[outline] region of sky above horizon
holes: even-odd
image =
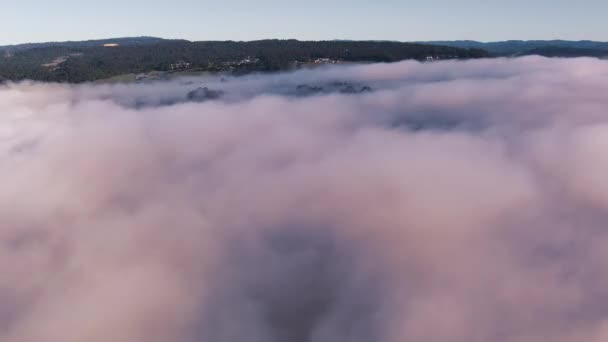
[[[569,0],[505,0],[376,0],[334,0],[330,1],[312,0],[297,2],[274,0],[247,1],[243,0],[210,1],[204,0],[107,0],[103,1],[63,0],[18,0],[0,6],[0,45],[35,42],[94,39],[129,36],[152,36],[193,40],[252,40],[270,38],[292,38],[306,40],[350,39],[415,41],[428,40],[455,40],[466,39],[484,41],[515,39],[542,39],[595,40],[608,41],[608,22],[604,18],[608,11],[608,0],[585,0],[576,2]]]

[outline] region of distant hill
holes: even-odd
[[[143,36],[145,37],[127,37],[108,39],[77,41],[51,42],[37,43],[31,43],[15,45],[0,46],[0,52],[9,52],[13,53],[25,51],[38,48],[53,47],[80,48],[95,47],[102,46],[106,44],[117,44],[121,46],[131,46],[155,44],[167,40],[160,38]]]
[[[110,78],[118,75],[148,73],[153,71],[165,73],[211,71],[231,72],[276,71],[300,67],[304,65],[344,63],[345,62],[391,62],[408,59],[424,60],[461,59],[487,57],[488,53],[484,50],[414,43],[368,41],[323,41],[267,40],[245,42],[225,41],[212,41],[192,42],[184,40],[167,40],[149,37],[122,38],[77,42],[63,42],[19,45],[0,48],[0,80],[10,80],[14,81],[26,79],[60,82],[82,82]]]
[[[517,56],[534,54],[535,50],[539,54],[554,57],[574,57],[587,56],[592,57],[605,56],[604,51],[608,51],[608,42],[586,41],[588,40],[578,41],[556,40],[531,40],[529,41],[515,40],[492,42],[465,41],[435,41],[421,42],[419,43],[433,44],[463,48],[471,48],[482,49],[489,52],[494,56]]]

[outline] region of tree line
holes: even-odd
[[[488,53],[480,49],[468,49],[453,47],[410,43],[363,41],[320,41],[268,40],[245,42],[221,41],[194,42],[175,40],[168,40],[142,45],[130,45],[114,47],[94,46],[47,46],[3,54],[0,58],[0,81],[7,80],[17,81],[27,79],[43,81],[66,82],[83,82],[109,78],[117,75],[155,71],[173,71],[177,63],[188,65],[188,69],[199,71],[229,71],[240,72],[285,70],[299,63],[308,63],[320,59],[349,62],[391,62],[408,59],[425,60],[429,57],[441,59],[457,59],[487,57]],[[53,60],[68,55],[67,60],[56,66],[48,66]],[[238,63],[249,58],[247,63]]]

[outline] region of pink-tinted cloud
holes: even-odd
[[[68,86],[30,83],[6,84],[0,90],[0,340],[11,342],[63,341],[68,342],[252,341],[257,342],[395,341],[468,342],[604,341],[608,336],[608,267],[608,183],[604,180],[608,167],[608,62],[591,59],[526,58],[477,61],[364,65],[225,79],[211,77],[142,84]],[[220,100],[189,101],[187,93],[200,86],[224,92]],[[373,90],[348,95],[348,84],[358,90],[367,85]]]

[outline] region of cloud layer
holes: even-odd
[[[467,342],[605,341],[608,337],[608,153],[608,62],[591,59],[549,59],[532,57],[458,62],[378,64],[327,68],[273,75],[256,75],[238,78],[202,77],[145,84],[76,86],[27,83],[0,85],[0,340],[10,342],[156,342],[235,341],[266,342],[394,341]],[[187,94],[200,86],[219,92],[221,98],[193,101]],[[341,89],[348,86],[372,89],[355,94]]]

